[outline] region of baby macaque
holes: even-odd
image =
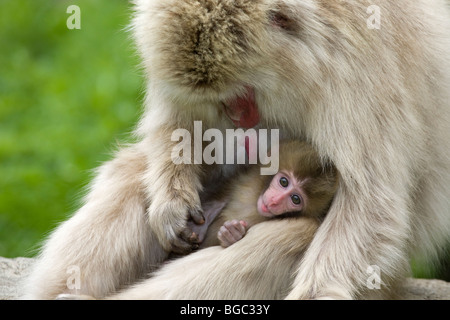
[[[228,247],[243,237],[248,229],[255,224],[270,219],[296,216],[300,215],[320,218],[325,214],[337,189],[338,175],[334,165],[323,163],[314,149],[308,143],[296,141],[281,142],[279,154],[280,170],[273,176],[266,176],[260,175],[260,166],[253,166],[236,178],[229,181],[224,186],[215,196],[215,200],[207,202],[203,206],[206,223],[200,226],[193,223],[190,226],[202,247],[220,244],[223,247]]]

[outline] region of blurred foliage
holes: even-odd
[[[0,0],[0,218],[0,257],[31,256],[39,241],[60,221],[64,220],[78,205],[82,190],[91,177],[91,170],[110,157],[116,140],[123,141],[128,139],[141,110],[143,81],[139,71],[137,55],[130,34],[126,30],[131,15],[130,4],[125,0]],[[68,30],[65,22],[71,15],[65,11],[73,3],[81,8],[81,29]]]
[[[78,207],[83,188],[92,177],[91,170],[110,157],[115,140],[121,141],[128,140],[141,110],[143,80],[138,67],[138,59],[129,33],[125,31],[131,16],[130,5],[127,0],[0,0],[0,219],[0,256],[12,257],[21,256],[33,256],[37,247],[44,236]],[[69,30],[65,24],[71,14],[66,13],[68,5],[77,4],[81,10],[81,30]],[[414,263],[413,268],[417,276],[432,277],[436,275],[426,265]]]

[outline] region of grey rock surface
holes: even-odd
[[[30,268],[34,260],[30,258],[18,258],[10,259],[0,257],[0,300],[9,300],[18,299],[23,292],[22,286],[23,280],[30,272]],[[406,300],[450,300],[450,283],[440,280],[417,279],[407,278],[399,292],[399,298]]]
[[[416,279],[408,278],[404,283],[399,293],[400,298],[406,300],[450,300],[450,283],[440,280]]]
[[[9,300],[18,299],[22,292],[22,280],[29,274],[33,259],[29,258],[21,258],[9,259],[0,257],[0,300]]]

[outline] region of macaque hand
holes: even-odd
[[[243,221],[233,220],[225,222],[223,226],[219,229],[218,234],[218,238],[220,242],[221,246],[225,248],[230,246],[244,237],[247,229],[247,222]]]
[[[153,202],[149,209],[149,222],[164,250],[173,252],[179,254],[186,254],[199,247],[199,242],[198,236],[189,226],[188,221],[192,221],[196,224],[204,224],[205,220],[203,215],[203,211],[200,205],[190,204],[186,203],[183,199],[175,199],[175,200],[163,202],[164,203]]]

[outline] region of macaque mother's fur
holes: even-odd
[[[175,166],[171,160],[171,133],[178,128],[192,129],[194,120],[203,120],[203,128],[233,128],[223,109],[223,101],[234,99],[250,86],[254,91],[262,127],[280,129],[283,137],[307,140],[317,149],[322,158],[332,160],[341,176],[340,184],[335,200],[302,260],[298,262],[297,274],[288,298],[314,298],[324,296],[355,298],[369,294],[365,286],[368,266],[377,265],[380,269],[384,289],[403,276],[413,253],[425,253],[433,257],[447,240],[450,228],[450,37],[450,17],[445,0],[415,0],[377,1],[381,16],[380,30],[367,27],[369,1],[359,0],[135,0],[134,32],[148,78],[146,110],[137,131],[140,141],[102,167],[83,208],[51,236],[29,282],[31,297],[53,297],[65,289],[68,265],[79,265],[86,283],[82,283],[81,292],[101,297],[134,280],[151,266],[165,259],[164,251],[186,245],[177,236],[184,231],[188,215],[198,218],[200,203],[198,193],[208,182],[208,177],[226,174],[227,170],[212,172],[201,166]],[[224,260],[216,273],[235,273]],[[243,255],[231,246],[227,254]],[[282,259],[274,253],[271,259]],[[292,241],[299,237],[293,232]]]
[[[367,28],[368,1],[309,0],[165,1],[138,1],[135,23],[136,38],[149,75],[148,119],[154,119],[156,114],[164,125],[187,115],[203,120],[213,127],[220,127],[225,121],[214,112],[221,106],[219,102],[240,93],[243,83],[254,87],[263,127],[280,128],[285,136],[308,139],[322,156],[333,161],[342,177],[336,200],[306,255],[289,298],[304,298],[326,295],[354,298],[363,291],[369,264],[381,267],[384,285],[397,278],[408,268],[409,256],[418,252],[433,255],[448,237],[450,228],[450,66],[450,16],[444,0],[380,1],[381,30]],[[276,29],[268,19],[277,13],[288,22],[286,27]],[[146,137],[155,125],[144,117],[139,133]],[[160,104],[172,107],[161,110]]]

